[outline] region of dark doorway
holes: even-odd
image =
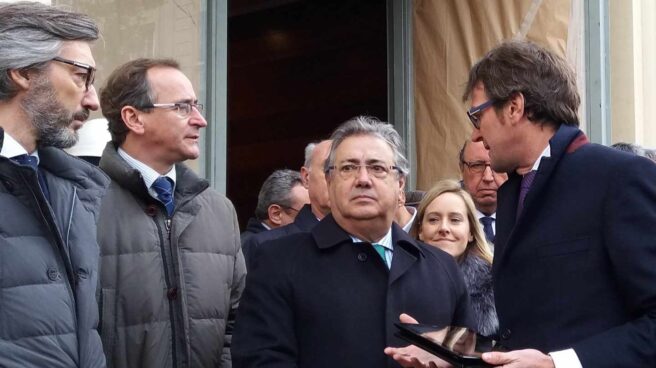
[[[386,1],[351,0],[347,1],[231,0],[229,4],[228,31],[228,157],[227,194],[236,206],[242,228],[253,213],[261,183],[274,170],[284,168],[299,170],[303,163],[303,149],[309,142],[327,138],[334,128],[350,117],[365,114],[387,120],[387,46]]]

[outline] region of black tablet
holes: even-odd
[[[476,333],[469,329],[462,327],[446,326],[448,327],[441,327],[422,324],[414,324],[396,323],[395,325],[399,330],[396,334],[396,336],[412,344],[425,350],[458,368],[465,367],[471,368],[494,367],[483,361],[481,357],[482,352],[475,351],[476,341]]]

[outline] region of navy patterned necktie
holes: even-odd
[[[35,170],[35,172],[38,168],[38,164],[37,159],[35,156],[24,154],[20,155],[19,155],[12,158],[11,159],[22,166],[28,166]]]
[[[517,209],[517,214],[516,218],[519,218],[520,214],[522,213],[526,196],[529,190],[532,185],[535,178],[537,171],[533,170],[523,176],[520,186],[520,191],[518,204]]]
[[[479,219],[479,220],[483,226],[483,228],[486,238],[488,242],[493,243],[494,241],[494,237],[495,237],[493,229],[492,224],[494,220],[492,217],[488,216],[484,216]]]
[[[174,209],[173,190],[173,183],[171,179],[167,177],[160,176],[151,186],[156,193],[159,200],[165,207],[169,218],[172,214]]]
[[[23,154],[10,158],[15,162],[22,166],[26,166],[29,167],[37,172],[37,176],[40,188],[44,195],[47,200],[50,201],[50,194],[48,188],[47,183],[43,174],[38,167],[38,161],[36,157],[27,154]]]

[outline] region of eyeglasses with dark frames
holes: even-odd
[[[477,106],[475,106],[471,108],[467,111],[467,115],[469,119],[473,125],[475,129],[480,129],[480,120],[479,115],[486,109],[493,105],[495,101],[493,100],[489,100]]]
[[[491,167],[491,165],[489,162],[481,161],[477,161],[471,162],[463,161],[462,164],[463,164],[472,172],[478,174],[483,173],[487,167]]]
[[[88,91],[90,87],[95,81],[96,68],[90,65],[72,60],[67,59],[59,57],[56,57],[51,60],[55,61],[81,68],[86,70],[86,74],[84,78],[85,91]]]
[[[187,102],[177,102],[175,103],[158,103],[147,105],[141,106],[142,109],[147,108],[164,108],[169,109],[176,110],[177,115],[182,118],[189,117],[194,107],[202,115],[204,108],[203,104]]]

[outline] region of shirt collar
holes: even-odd
[[[409,233],[415,220],[417,213],[417,209],[411,206],[406,206],[406,208],[412,215],[410,219],[407,224],[403,226],[403,230],[407,233]]]
[[[532,171],[537,171],[542,158],[545,157],[551,157],[551,149],[549,143],[546,148],[543,150],[541,154],[538,158],[534,164],[532,168]]]
[[[157,194],[151,187],[155,180],[161,176],[159,173],[144,163],[132,157],[126,152],[122,148],[118,148],[117,152],[129,165],[140,172],[142,176],[145,185],[149,192],[149,194],[155,198],[157,198]],[[170,178],[173,182],[173,190],[175,191],[176,178],[176,174],[175,165],[164,176]]]
[[[5,131],[1,150],[0,151],[0,156],[8,158],[12,158],[18,156],[23,155],[28,153],[23,146],[10,135]],[[39,160],[38,150],[36,150],[28,155],[36,157],[38,164]]]
[[[477,219],[481,219],[483,217],[490,217],[496,220],[496,212],[489,215],[486,215],[478,210],[479,209],[476,209],[476,213]]]
[[[387,233],[383,238],[378,241],[375,242],[375,244],[379,244],[381,245],[388,250],[393,251],[392,236],[392,229],[391,226]],[[354,236],[349,234],[350,237],[354,243],[362,243],[366,241],[364,241]]]

